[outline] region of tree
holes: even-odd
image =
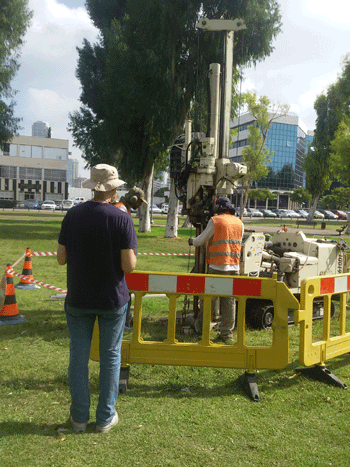
[[[88,166],[100,161],[106,162],[106,148],[109,157],[119,169],[122,176],[127,180],[141,181],[144,191],[148,193],[154,164],[181,131],[192,102],[205,93],[195,91],[205,89],[208,66],[212,62],[221,62],[222,40],[220,33],[198,32],[195,26],[199,15],[211,18],[226,18],[243,17],[248,26],[243,43],[241,33],[235,35],[237,50],[242,51],[235,55],[234,66],[249,62],[254,64],[269,55],[273,49],[271,43],[282,27],[278,3],[274,0],[205,0],[174,0],[168,3],[161,0],[87,0],[87,8],[92,21],[101,31],[99,43],[92,45],[85,40],[82,48],[78,49],[79,55],[77,74],[82,86],[81,101],[83,107],[72,115],[69,127],[76,145],[81,148]],[[140,223],[140,229],[146,231],[151,227]],[[147,224],[148,211],[144,213]]]
[[[337,147],[340,148],[340,140],[332,144],[339,128],[338,136],[343,135],[348,121],[344,117],[350,117],[350,87],[349,83],[350,77],[350,59],[349,55],[343,61],[342,73],[338,78],[337,82],[329,86],[326,94],[319,95],[316,100],[314,105],[317,115],[315,134],[313,142],[309,149],[304,161],[304,169],[306,173],[306,187],[312,196],[312,206],[309,212],[308,220],[312,219],[320,196],[330,187],[332,177],[335,173],[344,180],[346,179],[346,171],[349,175],[348,167],[350,163],[343,159],[344,165],[337,166]]]
[[[350,188],[338,187],[333,190],[330,194],[323,197],[320,202],[322,208],[327,209],[347,210],[350,203]]]
[[[297,203],[302,206],[302,205],[310,203],[312,198],[311,197],[310,193],[303,187],[297,187],[292,193],[290,197],[291,201]]]
[[[19,63],[20,49],[23,43],[23,38],[29,25],[32,14],[28,8],[28,0],[2,0],[0,4],[0,146],[9,141],[13,135],[15,135],[19,128],[19,123],[20,119],[15,117],[14,112],[14,108],[15,104],[13,98],[16,93],[12,89],[10,84],[19,68]]]
[[[344,116],[337,129],[335,133],[334,138],[330,143],[331,155],[331,160],[330,160],[332,172],[337,179],[341,182],[346,185],[350,185],[350,117],[344,115]]]
[[[265,188],[261,188],[263,189],[250,189],[248,193],[248,198],[253,201],[261,201],[272,200],[276,198],[276,194],[271,193],[271,191]]]
[[[248,139],[248,145],[242,151],[242,157],[241,161],[247,165],[247,175],[243,178],[242,185],[243,192],[242,193],[240,211],[242,217],[248,198],[248,194],[252,183],[266,177],[269,173],[267,165],[273,155],[273,151],[270,151],[265,145],[266,140],[269,128],[275,119],[287,113],[289,108],[286,105],[270,106],[270,101],[267,96],[262,96],[258,98],[255,92],[247,92],[244,96],[244,101],[247,107],[248,112],[252,114],[255,120],[253,125],[248,126],[249,134]]]

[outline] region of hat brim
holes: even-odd
[[[95,190],[98,185],[98,190],[96,191],[109,191],[119,187],[120,186],[126,183],[125,181],[119,179],[115,179],[105,183],[99,183],[89,179],[86,180],[82,182],[82,187],[85,188],[89,188],[93,190]]]

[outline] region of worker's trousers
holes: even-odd
[[[233,335],[233,331],[235,327],[236,309],[236,300],[232,297],[217,297],[212,300],[212,316],[216,314],[216,310],[219,301],[220,317],[220,329],[219,336],[223,339],[232,339]],[[200,333],[202,332],[203,314],[203,302],[201,302],[197,317],[195,321],[195,327],[196,331]],[[209,266],[208,271],[209,274],[222,275],[239,275],[238,271],[222,271],[214,269]]]

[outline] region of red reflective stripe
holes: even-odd
[[[125,276],[127,284],[129,290],[140,291],[148,291],[149,281],[149,275],[147,274],[125,274]]]
[[[200,277],[196,276],[192,277],[188,276],[178,276],[177,279],[177,292],[180,293],[199,293],[197,294],[205,293],[205,277]]]
[[[320,284],[320,293],[322,294],[333,293],[334,291],[335,278],[333,277],[329,278],[327,278],[321,279]]]
[[[259,280],[249,279],[237,278],[233,278],[233,289],[232,293],[233,295],[244,296],[261,296],[261,281]]]

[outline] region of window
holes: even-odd
[[[5,155],[9,155],[10,149],[10,144],[8,143],[4,143],[3,143],[1,148],[0,146],[0,154]]]
[[[32,157],[35,158],[42,158],[43,150],[43,148],[39,146],[32,146]]]
[[[22,157],[26,157],[30,158],[31,156],[31,146],[27,145],[20,145],[19,148],[19,156]]]
[[[44,147],[44,158],[47,159],[63,160],[67,160],[67,149],[61,148]]]
[[[57,181],[66,182],[67,178],[67,173],[65,170],[53,169],[44,169],[44,179],[50,181]]]
[[[10,166],[0,166],[0,177],[3,178],[17,178],[17,174],[16,167]]]
[[[15,157],[17,156],[17,144],[10,144],[10,149],[9,154],[10,156]]]
[[[42,180],[42,169],[38,168],[26,167],[19,167],[19,178],[22,179],[29,179]]]

